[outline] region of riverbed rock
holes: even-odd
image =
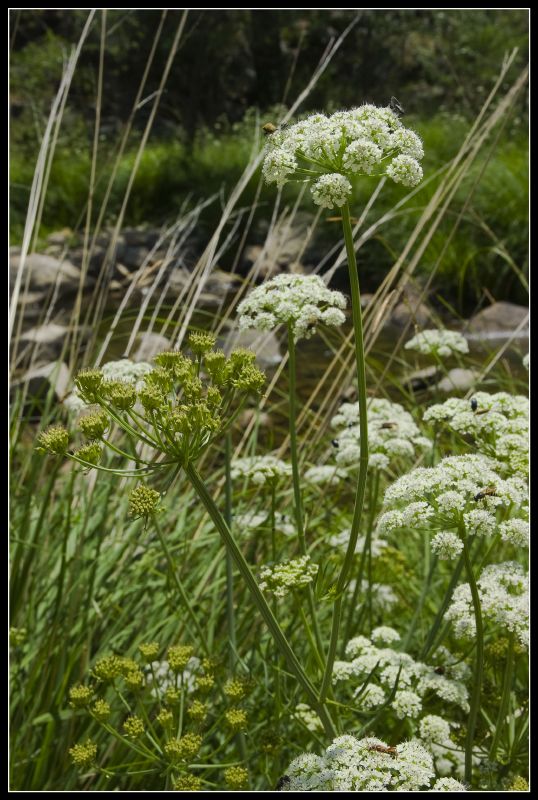
[[[232,349],[239,348],[245,348],[253,351],[256,355],[257,364],[262,368],[272,367],[280,363],[283,357],[281,353],[278,339],[273,331],[262,332],[251,329],[241,330],[235,324],[231,324],[226,333],[221,336],[218,341],[217,346],[222,348],[228,355]]]
[[[145,332],[137,337],[138,346],[132,358],[135,362],[142,361],[151,362],[155,355],[161,352],[172,349],[172,345],[170,339],[160,334],[152,332]]]
[[[67,393],[71,378],[69,370],[66,364],[60,361],[54,361],[39,365],[30,369],[20,378],[12,382],[12,389],[23,386],[27,383],[27,397],[44,400],[47,396],[50,390],[53,389],[57,400],[61,401]]]
[[[522,334],[528,335],[528,325],[529,307],[505,301],[500,301],[494,303],[487,308],[479,312],[470,319],[467,330],[471,333],[480,334],[482,333],[491,334],[499,332],[511,332],[517,329],[519,325],[523,323]],[[525,319],[527,319],[527,324],[525,325]]]
[[[57,283],[60,293],[64,293],[77,290],[80,280],[80,271],[74,264],[67,260],[62,260],[52,256],[41,253],[28,254],[24,262],[21,289],[25,284],[27,275],[29,272],[29,291],[47,290]],[[10,254],[10,281],[13,286],[22,262],[20,254]]]
[[[447,375],[438,382],[434,388],[447,393],[457,392],[458,393],[464,393],[475,386],[479,377],[479,373],[475,370],[462,368],[455,368],[448,371]]]
[[[412,372],[404,381],[404,386],[409,389],[416,392],[424,390],[435,384],[440,377],[441,373],[437,366],[428,366],[428,367]]]

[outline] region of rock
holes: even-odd
[[[58,246],[64,246],[68,240],[70,240],[73,235],[73,231],[68,227],[58,231],[56,231],[47,236],[47,243],[51,245]]]
[[[261,427],[269,427],[272,423],[271,415],[266,412],[261,411],[259,412],[255,409],[248,408],[244,410],[237,419],[237,428],[246,429],[251,424],[252,420],[255,420],[254,424],[256,424],[256,419],[258,425]]]
[[[211,272],[206,281],[199,299],[200,305],[220,305],[224,296],[231,292],[235,292],[240,282],[238,276],[219,269],[216,269]],[[176,268],[171,271],[168,281],[170,290],[178,294],[187,287],[190,287],[193,281],[193,276],[191,272],[185,268]]]
[[[261,332],[251,329],[245,330],[241,330],[235,325],[229,326],[228,333],[218,339],[218,346],[222,348],[227,354],[233,349],[242,347],[251,350],[256,353],[256,361],[261,368],[274,366],[282,361],[282,357],[278,340],[273,331],[265,332]]]
[[[267,233],[264,245],[249,245],[245,247],[242,257],[242,269],[243,275],[254,267],[257,275],[261,278],[267,279],[283,271],[293,271],[300,274],[305,270],[299,263],[299,259],[303,251],[308,232],[308,228],[312,221],[308,214],[298,213],[293,216],[291,223],[289,215],[283,215]]]
[[[432,320],[432,313],[426,304],[418,301],[418,297],[406,297],[403,301],[397,304],[388,318],[388,322],[403,328],[408,324],[417,325],[422,328],[426,327]]]
[[[423,369],[417,370],[410,374],[404,381],[404,386],[413,391],[421,391],[432,386],[441,375],[439,368],[435,366],[430,366]]]
[[[470,333],[481,334],[485,333],[490,335],[494,333],[511,332],[517,329],[520,324],[524,323],[525,318],[527,318],[527,324],[522,327],[521,335],[528,336],[528,324],[529,308],[527,307],[504,301],[500,301],[494,303],[471,318],[467,329]]]
[[[30,291],[46,290],[58,281],[60,291],[77,291],[80,279],[80,270],[69,261],[60,259],[40,253],[32,253],[27,256],[24,263],[24,274],[22,278],[21,289],[24,285],[26,280],[26,274],[30,272],[29,287]],[[20,254],[10,255],[10,278],[13,285],[15,282],[17,273],[20,268]]]
[[[135,269],[139,269],[149,254],[150,250],[144,246],[126,246],[123,251],[121,260],[128,268]]]
[[[460,368],[455,368],[450,370],[445,377],[436,384],[434,388],[440,391],[448,393],[456,391],[462,393],[467,391],[476,385],[479,375],[476,370]]]
[[[21,387],[27,384],[27,390],[28,396],[32,398],[45,400],[50,390],[53,389],[58,401],[62,400],[67,393],[71,378],[69,370],[65,363],[60,361],[54,361],[34,367],[29,370],[20,378],[12,383],[12,388]]]
[[[171,341],[163,335],[151,332],[146,332],[137,337],[138,347],[132,358],[135,361],[144,361],[151,362],[154,356],[161,352],[172,349]]]
[[[63,343],[69,331],[65,326],[60,325],[53,323],[49,323],[28,330],[21,335],[21,340],[41,344]]]

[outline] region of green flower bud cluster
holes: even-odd
[[[143,721],[138,716],[134,715],[127,718],[123,724],[123,730],[126,736],[130,739],[136,739],[143,735],[145,730]]]
[[[187,761],[193,759],[199,751],[202,744],[202,737],[197,734],[188,733],[178,739],[173,739],[166,743],[164,747],[164,752],[172,764],[176,763],[180,761]]]
[[[111,708],[108,702],[102,699],[97,699],[91,710],[92,714],[97,720],[101,722],[105,722],[109,717],[111,713]]]
[[[187,711],[189,718],[196,722],[201,723],[206,719],[208,712],[208,705],[204,703],[199,700],[194,700],[190,706]]]
[[[94,693],[92,687],[80,685],[76,685],[70,688],[69,693],[70,705],[74,708],[81,708],[88,707],[92,701]]]
[[[154,641],[150,643],[143,643],[138,646],[138,648],[144,659],[148,663],[155,661],[159,653],[160,647],[159,643]]]
[[[97,746],[89,739],[83,744],[77,744],[70,748],[69,753],[75,766],[81,769],[86,769],[94,762],[97,754]]]
[[[245,731],[248,721],[246,712],[242,709],[236,708],[232,708],[225,713],[225,719],[227,724],[233,732]]]
[[[140,483],[137,487],[130,492],[129,497],[130,515],[136,518],[145,518],[157,511],[160,498],[159,492]]]
[[[248,785],[248,770],[242,767],[235,766],[227,768],[224,772],[224,779],[227,785],[230,789],[237,790],[245,789]]]
[[[43,453],[47,452],[56,455],[63,455],[67,450],[69,443],[69,433],[62,425],[53,425],[38,434],[37,440],[38,442],[37,450]]]
[[[110,419],[107,413],[102,409],[97,410],[99,411],[92,412],[80,418],[78,424],[83,436],[90,440],[98,440],[102,438],[109,427],[110,423]]]
[[[230,679],[224,686],[224,693],[231,703],[238,703],[245,698],[248,690],[247,684],[243,681],[238,679]]]
[[[193,655],[194,651],[192,646],[175,645],[170,647],[167,652],[167,657],[169,665],[173,672],[178,673],[182,672],[185,668]]]
[[[26,639],[27,635],[27,628],[21,628],[11,627],[9,633],[10,646],[14,647],[18,647],[24,643]]]
[[[100,462],[103,448],[96,442],[91,442],[75,450],[74,455],[75,457],[92,465],[96,465]]]
[[[173,781],[173,789],[176,791],[181,791],[194,792],[202,790],[202,781],[199,777],[187,772],[186,772]]]

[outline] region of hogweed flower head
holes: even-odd
[[[424,154],[421,141],[417,134],[404,127],[397,114],[390,108],[365,104],[349,110],[337,112],[329,116],[315,113],[303,120],[272,133],[267,140],[266,153],[262,171],[266,182],[282,186],[289,180],[310,181],[314,203],[327,208],[343,206],[352,194],[352,188],[349,178],[355,175],[372,176],[386,175],[396,182],[413,188],[422,180],[422,169],[419,163]]]
[[[358,739],[348,734],[335,738],[321,757],[307,752],[293,760],[285,771],[290,780],[283,787],[283,791],[416,791],[430,786],[435,775],[432,756],[416,739],[391,747],[381,740],[373,737]]]
[[[272,330],[280,324],[288,325],[296,342],[299,338],[309,338],[316,330],[318,325],[339,326],[345,322],[345,315],[346,299],[340,292],[330,290],[319,276],[309,276],[281,274],[252,290],[246,298],[238,305],[239,325],[241,329],[253,328],[262,331]]]
[[[372,398],[368,403],[368,428],[369,462],[371,468],[386,469],[397,458],[414,459],[419,452],[431,447],[431,441],[422,435],[412,417],[400,404],[392,402],[384,398]],[[332,443],[335,450],[335,459],[338,466],[351,468],[360,462],[360,414],[359,403],[343,403],[331,421],[331,426],[338,431]]]
[[[202,790],[202,779],[188,772],[185,772],[173,780],[173,787],[175,791],[197,792]]]
[[[231,464],[231,475],[232,479],[247,479],[258,486],[269,485],[276,485],[279,481],[290,477],[292,473],[292,469],[291,465],[271,455],[234,459]]]
[[[429,329],[418,333],[407,342],[404,347],[409,350],[414,350],[420,353],[428,355],[436,355],[440,357],[448,357],[456,353],[467,354],[469,350],[467,341],[463,335],[457,332],[443,329]]]
[[[527,649],[529,642],[529,578],[523,566],[516,562],[486,565],[477,581],[482,614],[485,624],[498,634],[514,633],[521,645]],[[452,600],[445,617],[453,623],[455,636],[465,638],[474,637],[476,628],[470,584],[462,584],[454,590]]]

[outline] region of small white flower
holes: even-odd
[[[397,155],[391,162],[387,168],[387,175],[393,179],[395,183],[401,183],[405,186],[409,187],[413,187],[419,184],[423,177],[423,172],[421,167],[417,160],[407,155]]]
[[[460,353],[465,354],[469,352],[467,340],[459,332],[442,329],[429,329],[418,333],[405,344],[405,349],[409,349],[414,350],[423,354],[435,354],[442,357],[447,357],[455,353]]]
[[[346,299],[340,292],[330,290],[319,276],[309,276],[281,274],[252,290],[246,298],[238,305],[239,327],[243,329],[252,328],[259,330],[269,330],[280,324],[286,324],[290,326],[295,339],[308,338],[315,332],[319,324],[337,326],[345,323],[345,315]]]
[[[323,175],[317,179],[312,188],[312,195],[314,202],[321,207],[330,208],[343,206],[351,195],[352,191],[352,186],[348,179],[344,176],[338,173],[332,173]]]
[[[431,546],[432,552],[436,554],[441,560],[452,560],[458,557],[463,549],[463,543],[459,537],[454,533],[445,531],[436,534],[431,541]]]
[[[297,558],[277,564],[272,567],[267,566],[262,568],[260,572],[260,579],[259,588],[266,591],[271,592],[277,597],[283,597],[291,591],[302,588],[312,582],[318,571],[318,564],[310,564],[310,557],[307,555]]]
[[[247,479],[258,485],[274,485],[280,480],[287,478],[292,475],[292,469],[291,465],[271,455],[248,457],[233,460],[231,464],[231,475],[232,479]]]

